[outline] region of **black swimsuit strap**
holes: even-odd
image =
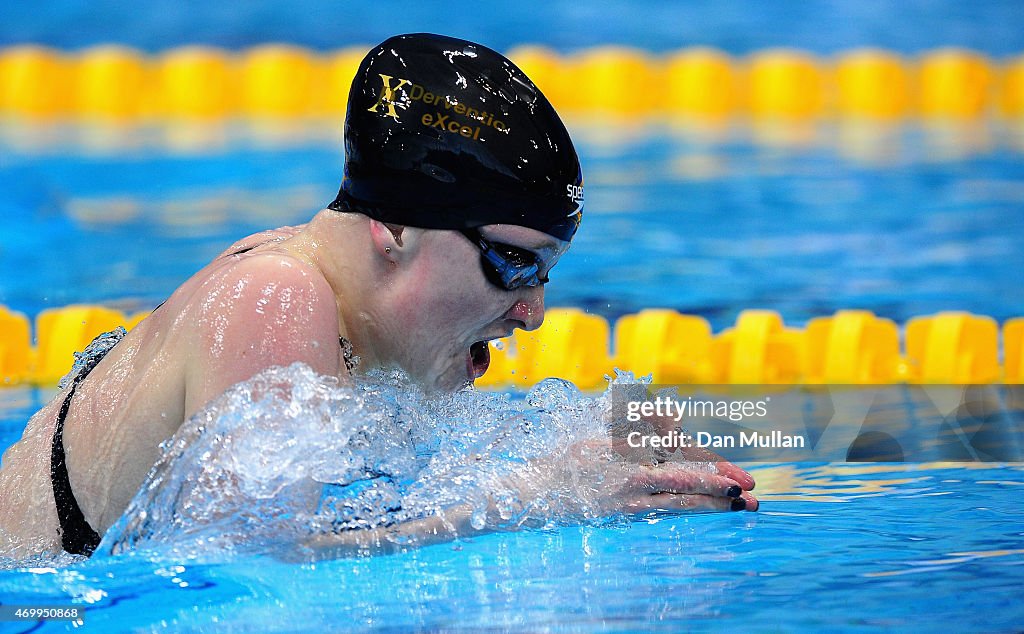
[[[78,504],[71,487],[63,443],[63,429],[71,401],[79,382],[75,381],[64,400],[57,420],[51,448],[51,480],[61,532],[62,548],[69,553],[76,554],[91,555],[100,542],[100,536],[88,523]]]
[[[119,327],[113,331],[98,335],[81,354],[76,353],[75,366],[65,379],[71,384],[57,417],[51,447],[51,481],[61,533],[61,543],[64,550],[73,554],[92,555],[101,540],[100,535],[89,525],[74,495],[70,482],[63,439],[63,432],[70,405],[78,386],[125,334],[124,328]]]

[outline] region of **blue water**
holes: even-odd
[[[855,157],[837,129],[823,125],[800,147],[781,148],[758,143],[753,131],[738,125],[713,142],[654,126],[610,136],[605,126],[569,122],[582,156],[588,196],[586,218],[569,254],[555,270],[547,292],[548,306],[580,306],[609,319],[657,305],[707,317],[717,331],[732,324],[740,309],[772,308],[793,325],[846,308],[865,308],[902,323],[912,317],[947,310],[966,310],[1003,320],[1024,314],[1024,291],[1017,272],[1024,269],[1024,148],[1000,122],[985,122],[963,139],[907,125],[882,144],[871,162]],[[223,143],[204,152],[171,153],[157,131],[140,135],[135,147],[97,148],[71,133],[65,145],[12,146],[0,156],[0,213],[6,220],[0,266],[33,274],[0,276],[0,302],[33,315],[44,307],[81,302],[114,303],[132,311],[155,307],[185,279],[240,236],[272,226],[304,222],[336,195],[343,160],[338,126],[311,127],[275,143],[247,129],[234,129]],[[50,244],[60,244],[62,266],[53,266]]]
[[[395,555],[295,565],[256,555],[216,564],[125,556],[98,559],[63,569],[46,568],[0,573],[0,596],[12,603],[86,604],[86,627],[100,631],[261,631],[366,630],[627,631],[736,630],[747,631],[937,631],[954,621],[956,631],[1016,631],[1024,620],[1024,607],[1018,599],[1024,556],[1019,490],[1024,484],[1020,467],[971,469],[880,464],[868,468],[851,465],[784,465],[754,469],[753,474],[775,493],[767,496],[761,513],[667,517],[610,526],[582,526],[486,535],[452,545],[432,546]],[[63,630],[55,621],[38,632]]]
[[[22,562],[20,569],[0,571],[0,602],[88,606],[86,627],[98,631],[514,630],[521,631],[749,630],[754,631],[1017,631],[1024,627],[1024,510],[1020,464],[746,464],[757,480],[761,512],[556,521],[550,527],[497,533],[394,554],[295,564],[271,548],[198,551],[157,531],[135,532],[140,548],[79,561]],[[580,306],[610,319],[654,305],[706,316],[718,332],[747,307],[775,308],[793,325],[842,308],[866,308],[902,323],[913,316],[956,308],[1004,319],[1024,314],[1024,164],[1020,129],[990,120],[951,131],[907,125],[883,138],[864,159],[866,133],[824,125],[788,146],[759,141],[759,132],[740,124],[713,137],[654,125],[638,129],[569,121],[583,160],[588,189],[587,218],[573,248],[552,275],[548,305]],[[101,302],[131,311],[151,308],[229,243],[252,230],[303,221],[333,197],[341,174],[340,125],[303,127],[282,135],[233,123],[201,148],[181,148],[182,134],[153,127],[114,131],[75,127],[33,130],[18,122],[0,122],[0,303],[27,313],[77,302]],[[962,45],[999,57],[1024,51],[1020,2],[629,2],[519,2],[515,11],[477,4],[266,2],[231,5],[159,2],[138,13],[119,2],[52,2],[4,6],[0,44],[34,42],[72,49],[112,40],[153,52],[192,41],[236,48],[271,41],[294,42],[321,50],[379,41],[396,32],[426,30],[474,38],[502,50],[530,41],[568,52],[614,42],[660,52],[694,44],[713,45],[737,55],[780,44],[828,54],[867,44],[912,54],[935,46]],[[15,441],[50,389],[0,389],[0,450]],[[0,623],[0,631],[63,631],[70,626],[53,621],[42,627]]]
[[[312,517],[295,495],[310,479],[344,481],[362,459],[389,473],[401,513],[477,500],[481,489],[498,498],[505,494],[495,477],[528,455],[549,455],[598,427],[586,413],[589,401],[554,383],[532,392],[525,402],[487,394],[465,394],[433,405],[408,390],[389,391],[390,380],[364,382],[365,391],[340,388],[299,367],[268,372],[270,385],[290,385],[290,397],[277,398],[258,380],[234,388],[186,425],[118,524],[108,532],[93,559],[28,560],[0,574],[0,597],[5,604],[84,606],[86,627],[123,631],[494,630],[498,631],[711,630],[934,631],[955,618],[958,631],[1012,631],[1024,621],[1024,604],[1015,599],[1024,576],[1024,506],[1020,502],[1024,466],[973,463],[784,463],[747,465],[758,482],[760,513],[572,517],[577,489],[570,478],[558,478],[543,528],[510,530],[385,555],[359,554],[314,563],[300,543],[324,516],[322,507]],[[35,395],[21,388],[0,392],[0,447],[14,439]],[[379,420],[365,440],[345,440],[362,416]],[[371,521],[385,509],[355,504],[347,522]],[[6,624],[0,631],[61,631],[68,624],[52,621],[41,628]],[[337,495],[363,496],[368,489],[349,488]],[[385,412],[397,406],[403,410],[398,420]],[[409,442],[397,427],[409,428]],[[517,416],[535,425],[515,424]]]
[[[256,0],[245,3],[245,9],[225,4],[194,1],[157,0],[140,9],[115,0],[51,0],[40,3],[19,2],[5,8],[5,18],[0,25],[0,44],[32,42],[71,49],[115,41],[153,52],[185,42],[240,48],[272,41],[292,42],[321,50],[376,43],[400,32],[435,32],[475,40],[501,51],[522,43],[540,43],[565,53],[606,43],[636,46],[658,52],[694,45],[710,45],[738,55],[773,46],[794,46],[826,55],[868,44],[906,53],[947,45],[964,46],[1002,57],[1024,51],[1024,34],[1019,27],[1022,10],[1019,0],[995,0],[973,3],[944,0],[789,0],[767,3],[739,0],[704,0],[677,2],[658,0],[521,0],[512,7],[479,3],[441,4],[408,0],[375,3],[320,0]]]

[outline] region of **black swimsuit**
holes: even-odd
[[[61,545],[64,550],[73,554],[91,555],[100,542],[100,536],[86,521],[72,490],[69,478],[63,441],[63,429],[72,399],[78,386],[118,341],[125,336],[126,331],[120,327],[113,331],[99,335],[89,345],[83,353],[76,353],[76,365],[64,381],[70,381],[71,387],[63,402],[57,418],[51,446],[51,481],[61,532]]]

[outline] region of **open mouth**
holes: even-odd
[[[470,348],[470,353],[469,357],[471,368],[471,374],[474,380],[481,377],[485,373],[489,366],[490,360],[490,355],[487,341],[480,341],[473,344]]]

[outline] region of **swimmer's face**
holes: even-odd
[[[472,382],[486,371],[490,359],[486,341],[508,336],[516,329],[533,330],[540,326],[544,317],[544,286],[540,284],[507,290],[496,283],[493,271],[485,271],[479,246],[458,231],[424,231],[424,251],[416,267],[417,291],[411,314],[405,316],[416,325],[411,332],[422,333],[411,342],[403,367],[423,384],[441,390],[454,390]],[[570,244],[536,230],[512,225],[487,225],[479,228],[479,234],[500,253],[511,254],[520,259],[534,257],[538,266],[537,277],[544,281]]]

